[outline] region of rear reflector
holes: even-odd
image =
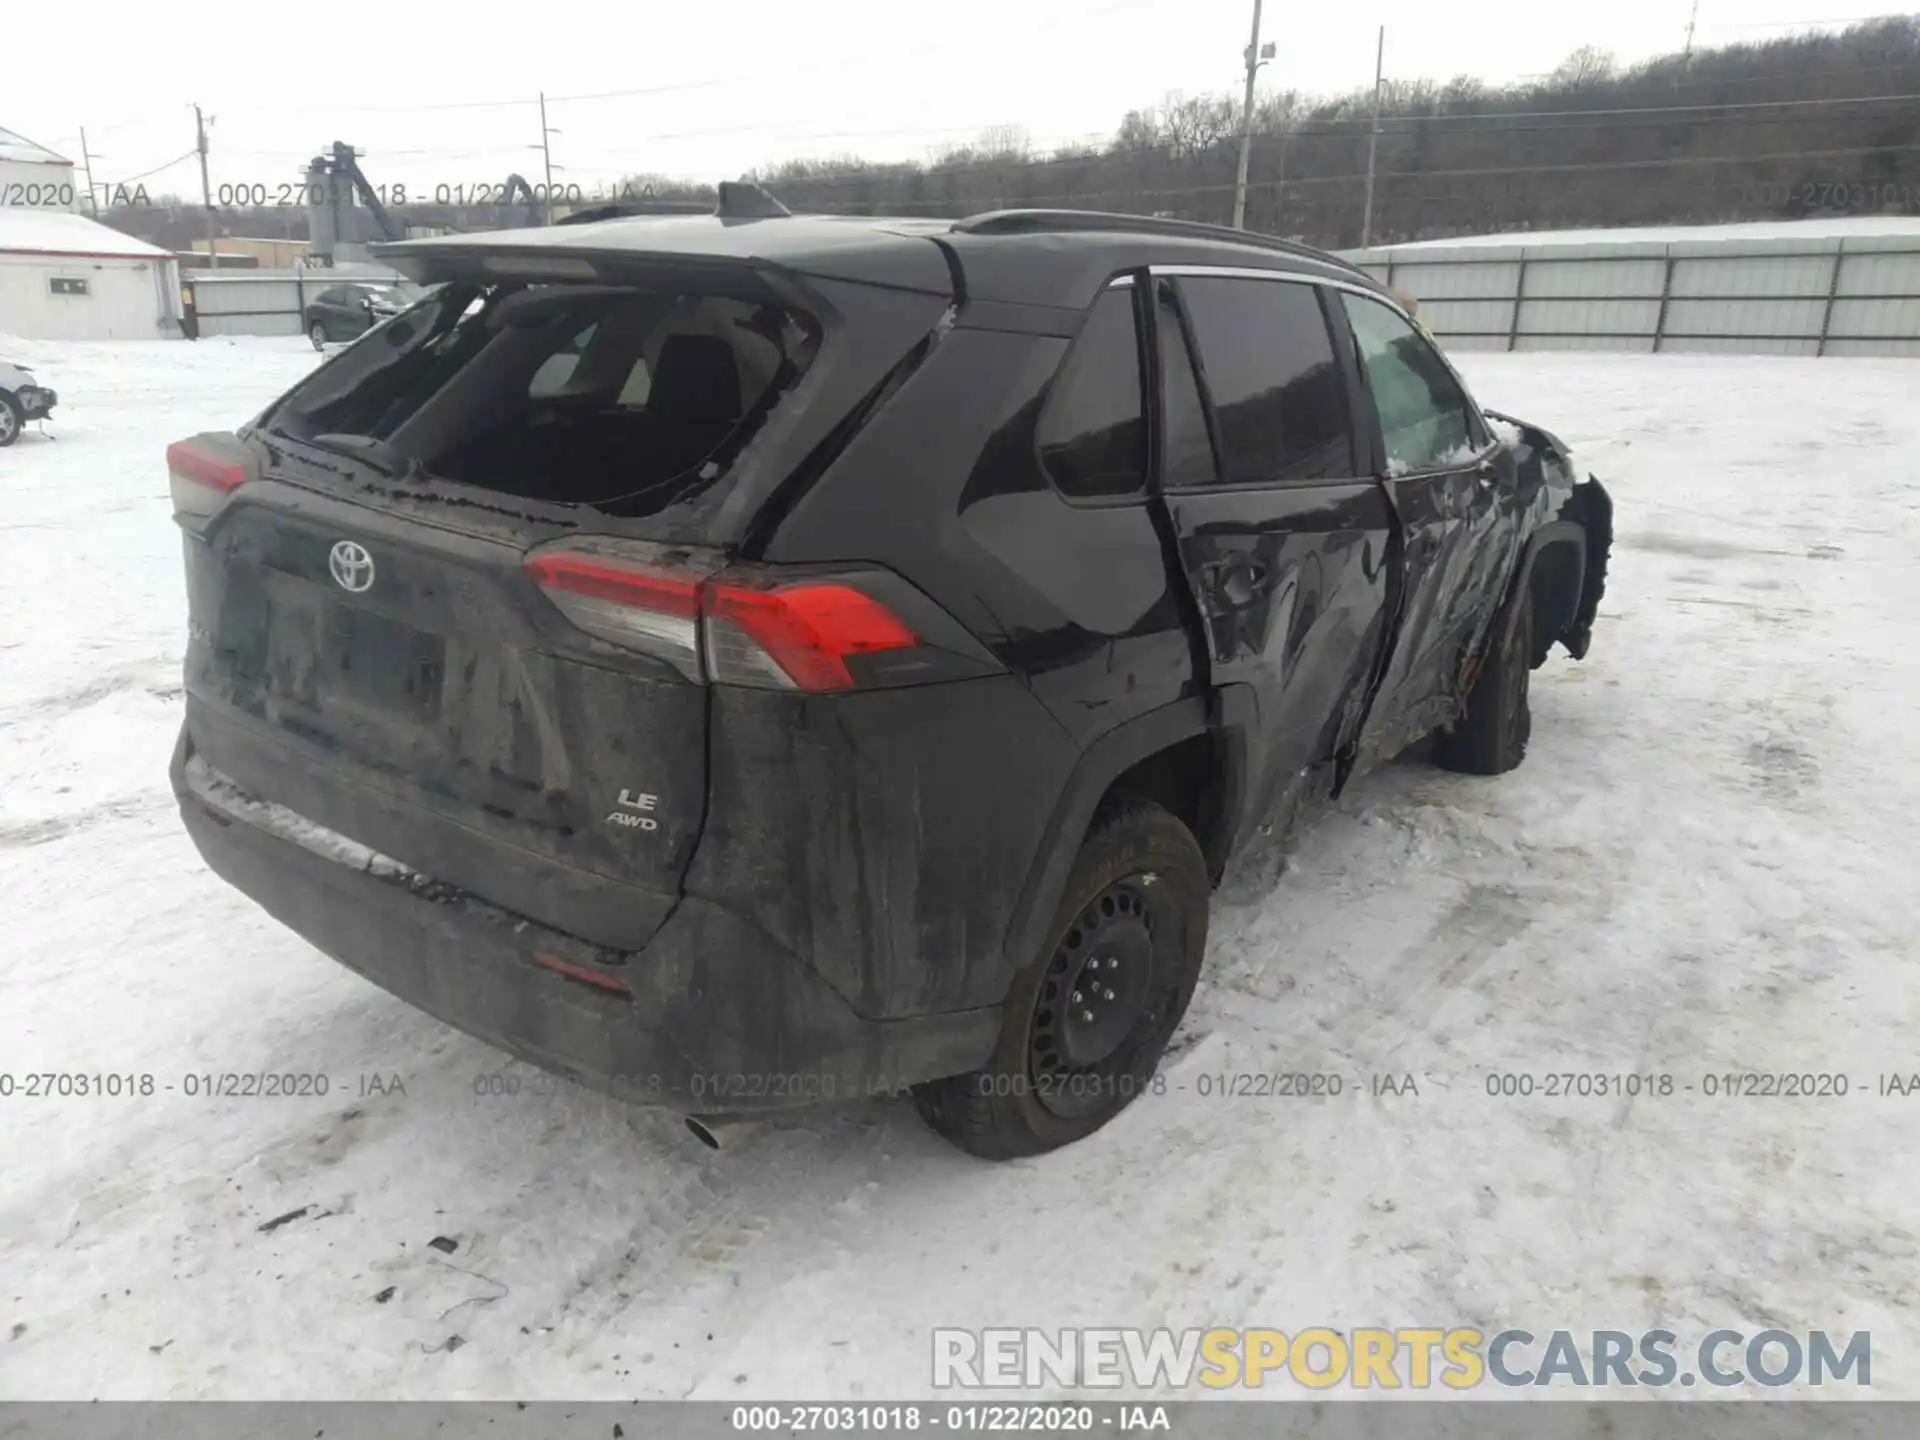
[[[574,624],[601,639],[665,660],[690,680],[825,693],[857,689],[861,682],[847,662],[859,656],[921,647],[922,639],[886,605],[844,578],[782,579],[774,573],[739,566],[712,577],[611,554],[606,547],[574,550],[565,543],[533,553],[524,564],[527,574]]]
[[[180,441],[169,445],[166,452],[171,496],[176,514],[200,519],[214,512],[231,493],[252,477],[245,461],[197,441]]]
[[[614,977],[589,967],[546,954],[536,954],[533,958],[536,965],[608,993],[631,999],[632,991],[628,984]]]

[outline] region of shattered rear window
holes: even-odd
[[[583,505],[626,516],[651,515],[698,489],[710,489],[807,369],[819,347],[820,325],[805,312],[728,295],[595,284],[512,284],[447,285],[350,348],[262,418],[267,430],[325,447],[333,441],[379,442],[377,451],[427,477],[549,503]]]

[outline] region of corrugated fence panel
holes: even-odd
[[[1855,299],[1839,298],[1834,302],[1827,332],[1830,340],[1835,338],[1870,337],[1920,341],[1920,299]]]
[[[1839,338],[1829,340],[1825,351],[1827,355],[1840,356],[1920,357],[1920,339],[1882,341]]]
[[[1659,300],[1609,300],[1587,299],[1545,300],[1529,298],[1521,306],[1519,330],[1523,334],[1609,335],[1624,337],[1653,334],[1659,317]]]
[[[1675,261],[1671,293],[1676,297],[1747,297],[1824,296],[1828,291],[1833,260],[1826,256],[1683,257]]]
[[[310,301],[327,285],[312,279],[303,283],[288,277],[230,276],[199,276],[192,281],[201,334],[207,336],[244,335],[297,335],[303,333],[302,300]]]
[[[1455,263],[1395,263],[1391,287],[1413,295],[1422,302],[1458,297],[1479,299],[1509,296],[1515,292],[1520,267],[1517,260],[1511,263],[1474,261]]]
[[[212,279],[201,277],[194,281],[197,306],[204,314],[258,314],[282,310],[293,311],[300,307],[295,281],[275,278],[264,279],[239,277]],[[323,287],[314,286],[313,294]]]
[[[1841,295],[1899,295],[1920,296],[1920,248],[1910,253],[1845,254],[1836,292]]]
[[[1497,337],[1503,340],[1510,331],[1512,302],[1508,300],[1487,300],[1477,301],[1420,298],[1419,314],[1423,322],[1438,335],[1449,336],[1468,334]]]
[[[1390,259],[1393,286],[1419,299],[1426,324],[1450,347],[1482,349],[1598,349],[1725,353],[1920,355],[1920,241],[1905,232],[1839,237],[1789,231],[1776,236],[1717,239],[1586,241],[1545,246],[1516,240],[1444,248],[1388,247],[1346,255],[1383,280]],[[1517,326],[1510,301],[1523,259],[1525,270]]]
[[[1673,300],[1669,305],[1663,329],[1669,339],[1687,336],[1818,337],[1825,304],[1824,297],[1812,299],[1779,299],[1757,298],[1704,300]]]
[[[1561,262],[1529,262],[1524,289],[1528,298],[1568,298],[1640,296],[1657,297],[1661,294],[1666,262],[1662,259],[1589,259]]]

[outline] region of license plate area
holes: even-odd
[[[333,602],[323,602],[319,618],[318,668],[321,694],[423,720],[438,719],[445,662],[445,637],[421,631],[382,614]]]

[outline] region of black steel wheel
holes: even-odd
[[[1037,956],[1014,977],[1003,1012],[1001,1034],[994,1054],[982,1069],[915,1087],[916,1104],[931,1127],[962,1148],[993,1160],[1036,1154],[1073,1142],[1103,1126],[1140,1095],[1155,1089],[1155,1069],[1190,1000],[1204,953],[1211,885],[1199,846],[1182,822],[1150,801],[1123,796],[1105,803],[1081,846],[1047,937]]]
[[[1178,917],[1167,913],[1171,893],[1151,876],[1134,876],[1114,884],[1093,901],[1061,937],[1040,985],[1029,1030],[1029,1070],[1042,1103],[1056,1115],[1074,1119],[1098,1109],[1105,1095],[1130,1071],[1129,1039],[1138,1039],[1140,1021],[1155,996],[1155,911],[1159,911],[1160,934],[1169,942],[1179,933]],[[1158,965],[1164,976],[1174,961],[1162,953]]]
[[[1498,775],[1515,769],[1524,759],[1531,734],[1530,677],[1535,658],[1532,596],[1523,589],[1497,621],[1489,653],[1475,677],[1460,718],[1436,737],[1433,759],[1443,768],[1469,774]]]

